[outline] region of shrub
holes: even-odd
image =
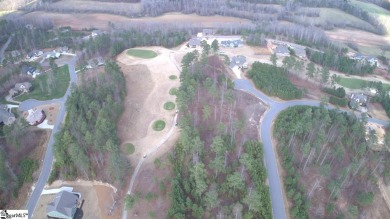
[[[329,103],[343,107],[347,106],[347,100],[345,99],[339,98],[332,96],[330,96],[329,99]]]
[[[323,89],[322,87],[322,91],[329,94],[340,98],[344,98],[346,94],[345,89],[341,87],[337,88],[337,90],[334,86],[333,88],[324,87]]]
[[[166,124],[163,120],[158,120],[154,122],[153,125],[153,129],[156,131],[161,131],[165,128]]]

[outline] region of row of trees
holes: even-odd
[[[290,210],[294,218],[305,218],[312,217],[323,218],[357,214],[363,209],[372,203],[371,193],[375,194],[377,190],[374,181],[376,173],[383,176],[384,172],[377,167],[382,165],[378,157],[389,155],[386,148],[381,152],[373,152],[368,148],[377,144],[376,132],[370,132],[367,141],[364,127],[365,119],[361,120],[352,115],[334,110],[328,110],[323,107],[296,106],[281,112],[275,122],[274,135],[278,142],[278,150],[282,158],[283,166],[287,173],[285,184],[287,195],[292,201],[293,205]],[[339,199],[344,200],[349,206],[350,211],[342,209],[335,204]],[[327,209],[322,213],[318,213],[317,209]],[[313,198],[321,192],[321,198]]]
[[[248,71],[248,75],[254,82],[257,88],[261,89],[261,90],[270,95],[277,96],[285,100],[301,98],[303,95],[303,91],[294,86],[289,80],[286,75],[286,70],[282,68],[267,64],[258,62],[254,62],[252,66],[251,70]]]
[[[372,74],[376,66],[374,65],[369,65],[371,63],[354,60],[342,54],[337,54],[336,52],[330,51],[321,52],[312,50],[307,50],[307,56],[309,60],[315,63],[333,70],[349,74],[355,75],[359,75]]]
[[[74,179],[77,177],[82,177],[88,179],[98,179],[118,184],[124,184],[123,178],[129,171],[130,167],[125,158],[121,155],[119,147],[120,143],[116,133],[116,123],[123,109],[123,101],[126,93],[124,77],[118,65],[114,62],[108,61],[105,66],[105,73],[100,73],[96,78],[84,83],[73,91],[66,104],[68,112],[64,126],[56,137],[55,143],[53,146],[54,154],[56,159],[50,180],[53,181],[55,177],[60,175],[62,179]]]
[[[177,93],[177,101],[180,111],[183,115],[180,121],[181,135],[170,158],[175,176],[172,183],[170,195],[171,203],[167,218],[198,218],[223,217],[230,215],[234,218],[255,218],[261,215],[262,218],[272,218],[272,213],[268,187],[265,183],[266,179],[266,171],[263,161],[262,145],[255,141],[248,141],[243,131],[246,127],[235,108],[240,104],[233,91],[233,84],[223,74],[225,68],[222,61],[216,56],[209,57],[210,53],[216,53],[218,49],[215,45],[211,47],[205,44],[202,53],[192,52],[185,55],[182,61],[181,85]]]

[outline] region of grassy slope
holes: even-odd
[[[349,23],[355,23],[356,25],[363,26],[369,26],[373,27],[369,23],[358,18],[352,15],[346,13],[338,9],[324,8],[320,8],[320,17],[312,17],[309,19],[306,17],[297,17],[296,19],[303,23],[315,25],[325,25],[326,23],[337,24],[335,25],[340,24],[348,22]]]
[[[360,79],[352,78],[344,78],[342,77],[338,83],[338,84],[347,88],[354,89],[362,89],[364,86],[364,82],[368,82],[367,83],[370,81]],[[390,84],[383,84],[383,87],[390,88]]]
[[[155,52],[150,50],[136,49],[129,49],[126,53],[127,55],[136,57],[141,58],[149,59],[154,58],[157,56],[157,52],[156,54]]]
[[[28,99],[47,100],[59,98],[63,97],[69,85],[70,80],[70,76],[68,70],[68,66],[66,65],[61,67],[60,66],[58,73],[54,74],[55,85],[56,83],[55,89],[52,89],[51,93],[48,93],[47,84],[48,76],[44,73],[36,78],[32,83],[32,89],[33,89],[30,93],[26,94],[24,94],[16,98],[14,98],[18,101],[23,101]]]
[[[385,9],[373,4],[359,1],[355,0],[351,0],[350,3],[355,6],[360,8],[366,11],[371,15],[375,17],[385,26],[388,33],[386,37],[387,37],[389,44],[390,42],[390,34],[389,36],[390,30],[390,12]],[[362,53],[373,55],[377,55],[381,53],[381,52],[380,48],[367,47],[363,46],[359,46],[359,50],[360,49]]]

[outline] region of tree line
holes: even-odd
[[[295,99],[301,98],[303,95],[303,91],[299,89],[291,83],[287,77],[285,69],[271,65],[258,62],[254,62],[251,68],[248,72],[248,76],[252,79],[256,86],[258,88],[266,93],[266,94],[279,97],[286,100]]]
[[[275,122],[274,135],[278,142],[278,151],[287,174],[284,179],[287,196],[293,204],[289,210],[293,218],[306,218],[313,217],[317,209],[326,209],[316,218],[340,217],[344,216],[355,217],[366,207],[372,204],[372,195],[378,192],[375,182],[376,174],[383,176],[383,171],[378,168],[382,163],[377,157],[388,156],[389,152],[384,148],[379,152],[374,152],[370,148],[378,143],[375,132],[370,132],[366,141],[365,125],[366,118],[359,119],[354,116],[334,110],[328,110],[323,106],[319,107],[297,106],[288,109],[280,113]],[[346,209],[340,209],[336,202],[342,198],[347,205]],[[321,198],[313,198],[321,194]],[[322,192],[318,188],[326,189]]]
[[[101,73],[95,78],[91,80],[74,89],[66,104],[67,111],[68,113],[63,127],[60,132],[56,135],[56,139],[53,149],[55,157],[54,169],[51,174],[49,181],[53,181],[57,178],[73,180],[80,177],[90,180],[97,179],[116,184],[123,185],[123,178],[130,171],[130,167],[125,157],[121,154],[119,146],[120,142],[116,133],[116,123],[123,109],[123,102],[126,92],[124,77],[118,65],[112,61],[107,61],[105,67],[105,73]]]
[[[343,54],[332,51],[327,51],[321,52],[308,49],[306,51],[309,60],[315,63],[333,70],[349,74],[355,75],[359,75],[372,74],[377,65],[371,65],[368,63],[356,60],[354,60]]]

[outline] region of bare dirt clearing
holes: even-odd
[[[77,192],[81,193],[81,199],[85,201],[82,206],[82,210],[83,218],[110,219],[115,219],[119,218],[119,212],[120,206],[116,205],[116,210],[110,215],[108,215],[109,209],[113,204],[116,197],[116,195],[112,187],[88,181],[76,181],[68,182],[56,181],[49,187],[44,189],[52,189],[59,188],[65,186],[74,187],[73,192]],[[53,201],[55,194],[50,195],[41,195],[34,213],[34,218],[46,218],[46,205]]]
[[[156,17],[132,18],[116,15],[96,13],[90,14],[68,14],[56,13],[40,11],[36,11],[25,15],[24,17],[29,20],[51,20],[55,26],[69,26],[77,30],[94,27],[100,29],[105,30],[109,29],[108,22],[114,23],[116,27],[132,25],[138,25],[141,27],[146,23],[155,23],[168,24],[178,26],[184,26],[188,27],[192,26],[197,27],[201,26],[214,27],[231,23],[238,24],[250,23],[251,21],[244,19],[232,17],[218,16],[201,16],[194,14],[168,13],[164,15]]]

